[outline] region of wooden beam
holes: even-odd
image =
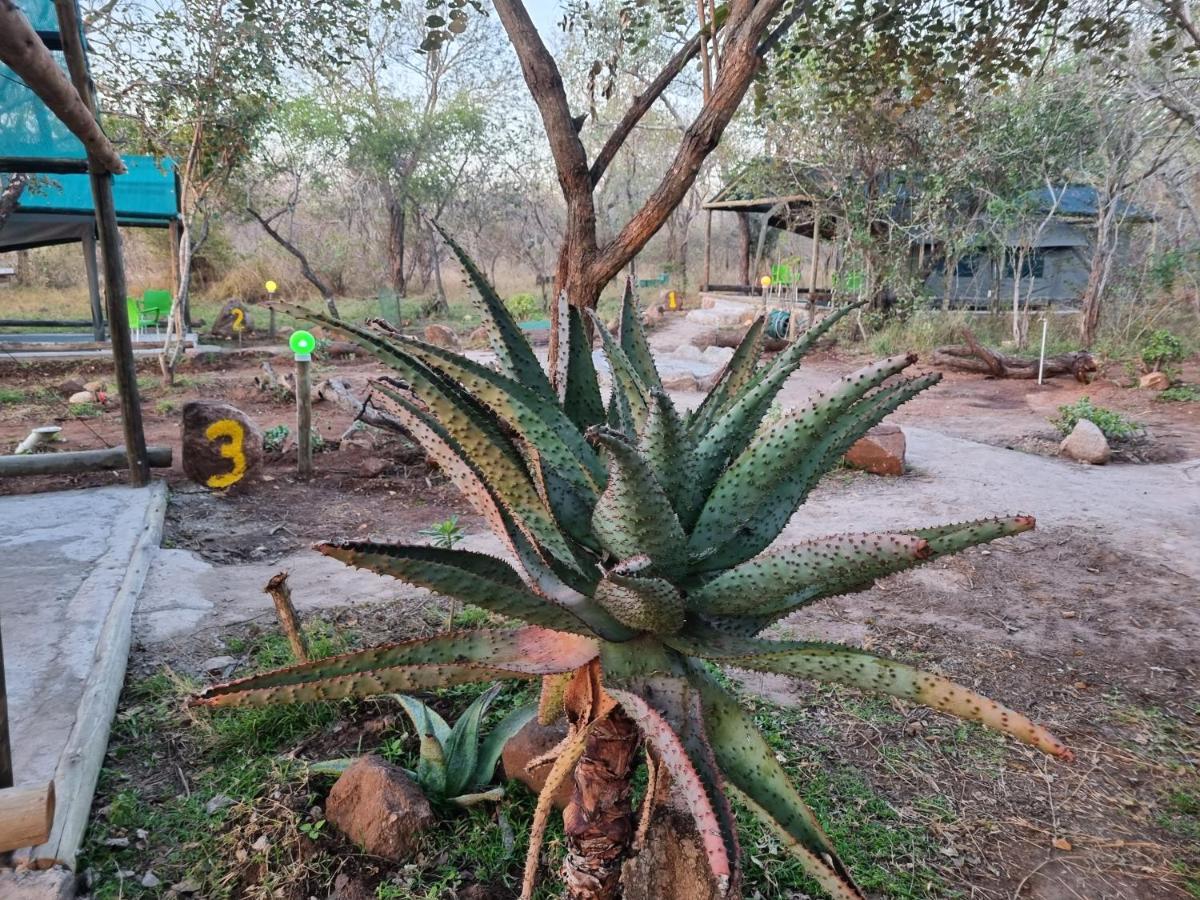
[[[92,320],[28,319],[0,319],[0,327],[83,327],[93,325]],[[12,345],[0,342],[0,345],[8,349],[12,349]]]
[[[84,472],[122,469],[128,465],[128,456],[123,446],[96,450],[0,456],[0,477],[12,476],[58,474],[74,474]],[[146,452],[147,465],[159,468],[171,467],[173,450],[169,447],[150,447]]]
[[[9,173],[56,174],[85,174],[88,170],[88,162],[86,158],[73,159],[57,158],[17,157],[2,157],[0,161],[0,172]]]
[[[11,787],[0,790],[0,853],[43,844],[48,838],[51,832],[55,808],[55,798],[54,781],[39,786]]]
[[[703,283],[701,290],[707,290],[709,284],[711,280],[711,247],[712,225],[712,210],[706,210],[705,238],[704,261],[704,274]]]
[[[92,167],[108,173],[123,174],[126,170],[120,155],[100,127],[87,102],[63,72],[26,17],[12,0],[0,0],[0,60],[9,66],[83,144],[88,153]],[[60,28],[64,43],[64,52],[70,57],[69,43],[73,40],[81,54],[82,45],[77,22],[72,34],[63,29],[60,16]],[[72,7],[72,19],[76,18]]]

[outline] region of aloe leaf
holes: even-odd
[[[1012,515],[1003,517],[987,518],[961,523],[953,523],[907,531],[906,533],[925,539],[929,544],[932,558],[957,553],[969,547],[1031,530],[1037,526],[1033,516],[1023,515]]]
[[[606,448],[609,462],[608,484],[595,507],[592,523],[597,537],[609,552],[620,559],[643,555],[648,556],[655,571],[668,577],[682,572],[686,566],[686,537],[670,503],[646,462],[623,435],[604,428],[596,428],[588,431],[588,439]]]
[[[505,678],[521,678],[573,671],[598,656],[597,643],[584,637],[531,626],[512,630],[484,629],[443,634],[432,637],[377,647],[281,669],[210,687],[191,699],[191,705],[218,706],[259,706],[271,703],[339,699]]]
[[[750,670],[783,674],[829,682],[836,682],[913,701],[1008,734],[1049,754],[1070,761],[1073,757],[1071,751],[1047,730],[1016,712],[940,675],[924,671],[853,648],[837,644],[777,641],[721,635],[696,627],[689,632],[664,638],[665,643],[683,653]]]
[[[698,662],[690,661],[689,681],[700,691],[705,729],[718,765],[728,783],[760,807],[781,831],[789,836],[795,847],[804,849],[805,854],[797,854],[807,871],[829,890],[834,886],[859,900],[860,896],[849,873],[841,862],[832,844],[780,765],[773,752],[738,702],[716,683]]]
[[[570,305],[565,289],[559,293],[555,303],[554,315],[552,319],[555,329],[554,337],[557,351],[551,361],[554,365],[552,381],[555,389],[556,399],[565,410],[570,362]]]
[[[425,546],[410,546],[351,541],[339,543],[320,543],[315,549],[350,566],[390,576],[481,607],[495,613],[530,624],[590,636],[591,632],[576,615],[552,601],[531,592],[514,569],[505,562],[485,554]]]
[[[563,401],[564,411],[581,432],[590,427],[606,422],[606,413],[592,356],[592,346],[582,316],[576,307],[568,305],[569,337],[565,394]]]
[[[862,533],[834,535],[763,554],[724,572],[688,595],[689,605],[705,614],[726,615],[768,615],[791,606],[793,596],[799,593],[815,596],[825,587],[835,584],[868,584],[876,578],[911,567],[930,557],[932,551],[926,539],[906,534]]]
[[[649,389],[662,389],[662,383],[653,358],[641,321],[639,306],[634,289],[633,279],[629,277],[626,281],[621,307],[619,323],[619,340],[621,348],[644,386]]]
[[[687,806],[696,827],[708,865],[722,893],[729,887],[735,865],[729,856],[721,822],[710,800],[705,784],[696,770],[683,743],[664,718],[641,697],[629,691],[609,688],[609,692],[637,725],[658,759],[671,775],[677,795]]]
[[[601,335],[603,350],[612,374],[612,398],[615,402],[620,421],[620,428],[629,438],[634,439],[640,434],[648,416],[649,392],[633,364],[594,311],[588,310],[597,332]],[[610,407],[610,426],[612,416]]]
[[[728,408],[732,399],[737,397],[754,377],[762,352],[765,317],[760,315],[753,322],[711,390],[706,395],[700,405],[693,411],[688,420],[688,429],[691,434],[703,434],[711,424],[713,418]]]
[[[501,684],[496,684],[477,696],[455,723],[445,744],[445,789],[442,796],[456,796],[477,784],[474,780],[479,755],[480,731],[483,716],[501,689]]]
[[[416,773],[418,784],[432,798],[439,799],[446,796],[449,782],[451,749],[448,745],[444,745],[435,732],[430,715],[432,711],[422,703],[419,724],[414,720],[419,736],[419,759]]]
[[[786,444],[785,448],[775,448],[778,456],[772,456],[769,442],[757,445],[753,454],[749,449],[724,473],[702,511],[689,542],[689,551],[700,560],[696,569],[707,572],[735,565],[762,551],[773,542],[822,475],[827,472],[856,440],[902,404],[938,382],[940,375],[933,374],[901,382],[880,392],[845,410],[840,420],[813,442],[804,430],[777,430],[778,439]],[[784,459],[788,465],[777,464]]]
[[[639,439],[638,448],[674,508],[678,509],[690,477],[690,446],[686,431],[674,406],[664,391],[654,390],[651,395],[647,421]]]
[[[505,790],[503,786],[497,786],[485,791],[464,794],[449,798],[449,802],[464,808],[470,808],[488,802],[497,802],[503,799],[505,795]]]
[[[595,493],[581,491],[573,484],[564,478],[552,467],[545,465],[541,454],[535,446],[528,445],[524,448],[528,467],[538,493],[566,534],[580,545],[594,551],[601,550],[591,531],[590,522],[596,499]]]
[[[678,590],[663,578],[628,576],[610,572],[597,585],[594,599],[620,622],[633,629],[653,633],[674,633],[684,625],[684,600]]]
[[[437,222],[431,222],[460,262],[479,295],[478,306],[488,333],[490,343],[499,360],[503,372],[532,391],[548,399],[554,396],[549,380],[520,328],[495,290],[465,251]]]
[[[503,718],[488,735],[481,744],[477,763],[470,787],[490,784],[494,775],[496,766],[502,755],[505,745],[533,719],[538,711],[538,703],[524,705],[515,709]]]
[[[401,707],[408,717],[418,735],[423,735],[430,731],[440,744],[444,745],[450,735],[451,728],[440,715],[418,699],[404,694],[392,694],[391,696]]]

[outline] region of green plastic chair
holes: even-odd
[[[773,266],[770,273],[773,285],[782,286],[790,286],[792,283],[793,274],[790,266],[781,263]]]
[[[172,298],[170,290],[148,290],[144,292],[141,305],[144,318],[143,324],[150,324],[157,328],[159,324],[167,319],[170,313]]]

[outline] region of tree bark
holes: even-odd
[[[21,196],[28,181],[28,176],[23,173],[14,173],[0,195],[0,229],[4,227],[5,222],[18,205]]]
[[[739,261],[739,284],[750,285],[751,234],[749,214],[743,212],[738,214],[740,238]]]
[[[406,219],[406,210],[404,197],[397,198],[388,190],[387,195],[388,231],[387,252],[390,283],[397,297],[405,297],[407,293],[407,281],[404,266]]]
[[[619,897],[621,869],[630,848],[635,829],[634,815],[631,799],[631,780],[640,744],[639,732],[631,719],[618,709],[596,725],[574,773],[574,789],[571,800],[563,814],[567,845],[564,876],[569,900],[612,900]]]
[[[970,330],[964,329],[964,338],[968,344],[937,347],[931,361],[936,365],[984,374],[999,378],[1037,378],[1039,366],[1039,358],[1012,357],[982,346]],[[1068,374],[1081,383],[1088,383],[1090,377],[1098,368],[1094,358],[1087,351],[1075,351],[1047,357],[1044,364],[1044,377]]]
[[[300,264],[302,275],[319,290],[329,312],[334,318],[340,318],[333,292],[329,285],[312,269],[306,256],[301,250],[285,238],[271,226],[270,222],[251,207],[247,206],[247,212],[256,219],[269,236],[288,252],[296,258]]]

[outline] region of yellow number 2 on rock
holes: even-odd
[[[219,445],[220,455],[232,461],[232,469],[227,473],[210,476],[205,483],[211,488],[218,489],[229,487],[242,479],[246,471],[246,459],[244,453],[245,430],[241,424],[231,419],[221,419],[210,424],[205,431],[206,438],[216,443],[221,438],[228,439]]]

